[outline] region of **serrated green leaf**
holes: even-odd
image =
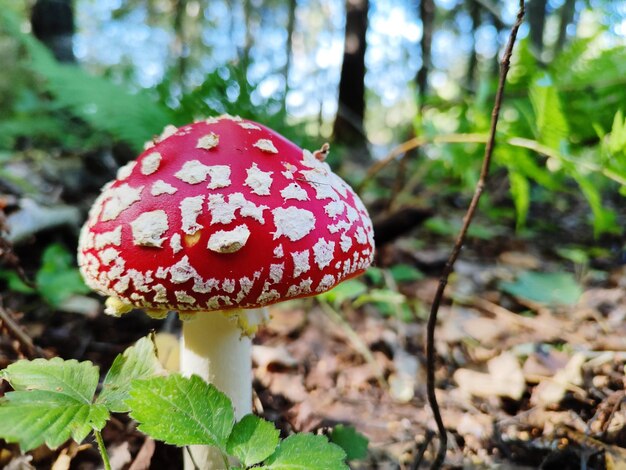
[[[131,409],[124,401],[128,399],[132,381],[138,379],[147,379],[157,375],[162,375],[164,371],[157,357],[154,343],[151,337],[144,337],[135,343],[135,345],[126,349],[123,354],[118,355],[115,359],[104,380],[101,393],[96,403],[104,404],[111,412],[127,412]]]
[[[524,226],[530,206],[530,185],[528,180],[525,176],[518,172],[513,170],[509,171],[510,188],[511,196],[512,196],[516,211],[516,227],[518,230]]]
[[[552,305],[572,305],[576,303],[582,294],[582,289],[570,273],[543,273],[527,271],[520,274],[516,280],[512,282],[502,282],[500,285],[501,289],[517,297],[523,298],[532,301]]]
[[[352,426],[337,425],[330,434],[330,441],[340,446],[345,451],[347,460],[356,460],[365,458],[367,454],[367,450],[369,441],[364,435],[360,433]]]
[[[240,421],[236,423],[228,440],[227,445],[227,450],[229,454],[235,456],[246,466],[251,466],[262,461],[271,455],[275,450],[279,441],[279,431],[275,428],[273,424],[258,417],[253,415],[246,415]]]
[[[274,454],[268,458],[260,468],[264,469],[279,470],[346,470],[350,468],[345,464],[346,454],[341,447],[329,442],[325,436],[308,434],[303,433],[290,436],[281,442]]]
[[[131,385],[130,398],[125,401],[131,409],[130,415],[140,423],[139,430],[158,440],[178,446],[193,445],[214,445],[225,451],[226,443],[234,424],[234,414],[231,402],[227,396],[197,376],[186,378],[176,374],[166,377],[160,377],[144,380],[134,380]]]
[[[15,391],[7,393],[4,400],[0,403],[0,437],[10,442],[17,442],[25,452],[44,443],[51,448],[56,448],[71,437],[79,443],[94,429],[99,430],[103,428],[109,415],[105,407],[92,403],[98,382],[98,368],[89,362],[79,362],[74,360],[64,361],[59,358],[49,360],[39,359],[31,361],[17,361],[2,372],[2,377],[8,381]]]
[[[561,146],[561,141],[567,138],[569,129],[566,117],[563,112],[558,92],[549,75],[544,74],[533,82],[530,88],[530,98],[535,115],[535,121],[537,137],[540,142],[558,151]]]

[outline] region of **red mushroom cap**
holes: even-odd
[[[195,123],[177,129],[168,126],[161,140],[119,171],[116,180],[106,185],[93,206],[80,236],[78,262],[82,273],[89,287],[120,300],[122,308],[114,308],[108,313],[121,313],[133,306],[147,309],[148,313],[160,315],[169,310],[202,311],[255,308],[288,299],[313,295],[330,289],[343,280],[361,274],[371,263],[374,250],[372,225],[365,207],[349,186],[330,170],[329,166],[275,132],[259,124],[235,117],[225,116]]]

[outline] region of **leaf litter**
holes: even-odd
[[[469,246],[458,264],[446,294],[437,333],[437,393],[451,441],[446,466],[528,468],[559,466],[566,468],[626,468],[626,414],[623,371],[626,361],[626,271],[620,266],[603,267],[604,273],[570,271],[571,263],[515,244],[495,256],[484,256],[485,247]],[[435,450],[427,436],[436,428],[425,398],[423,311],[429,306],[438,282],[439,261],[413,254],[405,239],[387,247],[374,274],[325,299],[346,325],[337,323],[322,305],[311,299],[287,303],[271,308],[272,321],[256,336],[254,349],[255,407],[257,413],[274,422],[284,435],[293,432],[329,433],[339,425],[352,426],[370,441],[366,458],[351,462],[351,468],[409,468],[422,447],[424,451],[422,465],[426,465]],[[25,294],[3,292],[5,308],[46,354],[93,361],[105,371],[115,355],[152,328],[159,332],[156,337],[163,366],[172,371],[177,367],[177,322],[156,322],[135,313],[120,319],[50,310],[45,315],[29,313]],[[102,432],[109,448],[125,463],[120,468],[148,468],[156,462],[169,468],[180,468],[179,450],[145,438],[126,415],[118,415]],[[76,449],[68,444],[52,452],[35,449],[28,464],[38,468],[77,466],[96,469],[99,458],[93,447]],[[0,321],[0,365],[4,367],[30,354]],[[16,446],[1,444],[0,465],[17,466],[23,461]],[[446,252],[444,246],[434,246],[430,253]],[[0,393],[9,390],[6,384],[0,384]]]

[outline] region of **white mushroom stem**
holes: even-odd
[[[251,338],[264,317],[264,309],[229,312],[200,312],[194,315],[195,319],[183,322],[183,336],[180,361],[181,373],[185,376],[197,375],[206,381],[214,385],[231,399],[237,420],[252,412]],[[224,458],[217,449],[207,446],[190,446],[189,452],[185,452],[185,470],[195,469],[193,461],[200,470],[226,469]]]

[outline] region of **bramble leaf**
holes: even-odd
[[[177,373],[166,377],[159,377],[143,380],[134,380],[131,385],[130,396],[126,401],[131,410],[130,415],[140,423],[138,429],[155,439],[171,444],[181,446],[198,444],[203,445],[214,445],[225,451],[226,443],[234,424],[234,412],[230,401],[226,395],[197,376],[185,378]]]
[[[325,470],[329,469],[344,470],[348,470],[349,467],[345,464],[346,453],[338,446],[329,442],[325,436],[308,434],[295,434],[282,441],[273,455],[268,458],[260,468],[268,470]]]
[[[127,349],[121,354],[116,357],[104,380],[102,390],[96,403],[104,404],[111,412],[129,412],[130,408],[124,401],[129,398],[131,382],[136,379],[146,379],[158,375],[162,375],[164,371],[156,355],[154,343],[152,337],[144,337]]]
[[[246,415],[240,421],[236,423],[228,440],[227,447],[228,453],[238,458],[245,466],[251,466],[262,461],[274,453],[279,441],[279,432],[272,423],[253,415]]]
[[[337,425],[330,434],[330,441],[341,447],[346,452],[347,460],[354,460],[366,458],[369,440],[364,435],[360,433],[352,426]]]
[[[24,451],[30,450],[44,443],[51,448],[56,448],[71,437],[79,443],[93,430],[103,429],[109,414],[104,406],[92,403],[98,382],[98,368],[90,362],[80,362],[73,360],[64,361],[58,357],[50,360],[38,359],[31,361],[19,361],[10,365],[1,373],[1,377],[7,380],[16,391],[7,393],[0,403],[0,437],[10,442],[17,442]]]

